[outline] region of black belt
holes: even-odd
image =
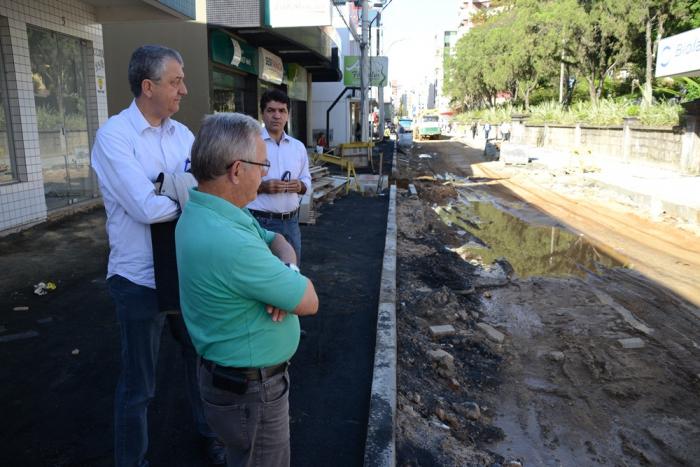
[[[283,372],[287,369],[289,363],[286,361],[276,365],[260,368],[248,368],[228,367],[219,365],[202,357],[201,360],[203,366],[211,372],[213,372],[215,368],[225,372],[244,377],[249,381],[257,381],[269,378]]]
[[[284,213],[277,213],[273,212],[261,211],[250,209],[249,210],[256,218],[275,219],[287,220],[296,217],[299,211],[298,207],[296,210],[290,212]]]

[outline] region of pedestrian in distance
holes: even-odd
[[[500,126],[500,131],[503,141],[509,141],[510,137],[511,128],[510,127],[510,123],[506,121],[503,121]]]
[[[474,121],[471,126],[472,139],[475,139],[477,134],[478,128],[477,123],[478,122]]]
[[[134,98],[129,107],[111,118],[98,130],[91,156],[93,168],[96,172],[107,215],[106,225],[110,248],[107,276],[107,285],[115,305],[120,328],[121,370],[116,389],[114,405],[114,454],[116,467],[142,467],[150,465],[146,459],[148,444],[147,409],[155,394],[156,370],[160,340],[166,316],[160,312],[155,284],[153,254],[150,225],[176,218],[179,214],[179,205],[168,197],[156,195],[153,183],[161,173],[182,173],[186,171],[194,136],[186,127],[170,117],[179,110],[181,99],[187,95],[181,54],[172,49],[156,45],[138,47],[132,54],[128,68],[128,79]],[[185,362],[187,390],[197,430],[201,436],[210,459],[213,463],[224,464],[225,450],[206,422],[196,379],[196,353],[180,315],[167,315],[171,332],[181,346]]]
[[[264,229],[244,206],[256,198],[263,177],[271,168],[259,124],[249,116],[233,113],[218,113],[205,118],[192,149],[192,172],[199,185],[190,191],[190,197],[176,228],[176,245],[182,309],[189,333],[200,356],[199,384],[207,418],[226,446],[228,466],[248,466],[285,467],[290,465],[289,386],[288,362],[298,347],[300,336],[299,316],[316,314],[318,307],[318,299],[312,282],[299,272],[294,250],[281,234]]]
[[[485,136],[485,140],[488,141],[489,139],[489,134],[491,130],[491,126],[490,123],[486,122],[485,124],[484,122],[483,128]]]
[[[267,150],[267,157],[271,165],[269,170],[264,176],[258,192],[258,197],[249,204],[248,208],[264,228],[281,234],[293,246],[298,261],[301,261],[301,236],[298,217],[301,198],[312,185],[306,148],[300,141],[286,134],[284,129],[289,117],[290,98],[283,92],[276,89],[270,89],[261,96],[260,104],[264,125],[261,134]]]

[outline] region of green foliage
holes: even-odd
[[[595,104],[608,98],[643,96],[647,105],[651,102],[652,93],[650,84],[658,38],[700,26],[700,3],[696,0],[505,0],[499,4],[504,7],[498,14],[479,17],[480,23],[458,41],[454,56],[445,60],[445,79],[443,91],[450,96],[455,107],[465,109],[494,106],[498,92],[511,92],[516,103],[527,109],[531,104],[540,104],[558,97],[560,67],[563,62],[566,76],[575,76],[577,80],[570,103],[586,100]],[[616,72],[623,68],[632,73],[624,80],[612,79]],[[693,84],[688,84],[687,95],[695,95]],[[635,78],[645,85],[632,86]]]
[[[685,102],[700,99],[700,79],[698,78],[680,77],[682,78],[665,78],[663,84],[654,88],[655,93],[667,96],[680,97],[682,102]]]
[[[683,109],[679,104],[671,103],[665,103],[644,107],[628,99],[615,100],[611,99],[602,99],[596,104],[586,101],[575,102],[567,110],[556,101],[550,101],[530,106],[527,122],[537,124],[549,123],[567,125],[573,125],[577,123],[604,126],[621,126],[625,117],[637,117],[642,125],[653,126],[674,126],[679,124]],[[485,108],[467,111],[456,116],[455,120],[460,123],[467,124],[473,121],[496,123],[504,121],[510,121],[513,115],[524,113],[524,107],[508,106]]]

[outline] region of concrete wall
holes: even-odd
[[[513,141],[517,143],[572,152],[599,157],[619,159],[628,162],[636,162],[691,173],[698,173],[698,168],[692,168],[692,164],[698,165],[698,161],[682,162],[684,138],[683,132],[674,132],[672,128],[660,127],[644,127],[633,124],[605,127],[578,125],[571,126],[563,125],[534,125],[513,123]]]
[[[103,46],[101,26],[97,22],[95,8],[77,0],[0,0],[0,41],[7,85],[7,96],[12,139],[14,149],[12,153],[17,169],[16,179],[0,185],[0,233],[4,233],[45,220],[47,215],[47,207],[44,195],[44,180],[40,147],[41,140],[38,129],[27,31],[28,26],[38,27],[85,40],[87,44],[85,60],[86,74],[86,97],[88,133],[87,137],[91,142],[97,127],[107,119],[107,102],[104,84]]]
[[[209,66],[208,55],[207,30],[206,24],[195,22],[170,21],[156,22],[144,22],[112,23],[103,25],[103,34],[105,46],[105,61],[107,73],[110,77],[108,99],[109,114],[113,115],[128,107],[133,98],[128,84],[127,75],[128,62],[133,51],[138,47],[145,44],[159,44],[178,50],[184,59],[185,82],[189,93],[181,102],[180,111],[172,118],[184,124],[196,134],[200,126],[203,116],[210,112]]]

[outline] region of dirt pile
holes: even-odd
[[[478,303],[472,283],[475,268],[443,245],[458,244],[456,236],[440,220],[428,203],[410,199],[405,191],[398,202],[399,250],[398,332],[400,355],[398,380],[399,386],[397,424],[399,432],[398,455],[399,465],[490,465],[503,459],[480,447],[503,438],[502,431],[492,425],[492,411],[483,398],[483,394],[493,389],[499,382],[499,365],[502,358],[496,346],[475,326],[478,318]],[[439,194],[440,188],[432,185],[430,192],[431,198],[448,199]]]
[[[398,374],[397,465],[553,466],[620,465],[696,465],[700,449],[700,310],[649,278],[606,255],[604,245],[589,245],[583,236],[564,231],[559,222],[497,187],[469,181],[465,168],[451,165],[458,159],[435,143],[437,153],[430,161],[431,173],[457,172],[466,180],[455,188],[434,176],[432,181],[415,179],[416,174],[429,175],[425,160],[411,159],[403,174],[417,186],[417,198],[400,189],[398,200]],[[580,210],[593,209],[582,203]]]

